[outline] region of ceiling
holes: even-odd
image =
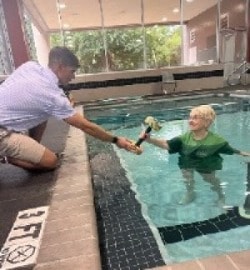
[[[37,27],[41,30],[48,33],[62,30],[73,30],[94,29],[103,27],[113,27],[131,25],[141,25],[142,20],[145,25],[156,24],[161,24],[165,23],[170,24],[179,23],[181,18],[180,5],[181,0],[23,0],[24,7],[30,15],[32,20]],[[217,4],[217,0],[182,0],[183,6],[183,21],[188,21],[199,14]]]

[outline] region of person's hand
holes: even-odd
[[[241,151],[240,153],[241,155],[246,157],[249,156],[250,156],[250,153],[249,152],[245,152]]]
[[[122,148],[130,152],[132,152],[138,155],[142,153],[143,151],[144,150],[140,147],[136,146],[134,142],[133,141],[123,137],[118,137],[118,140],[116,144],[119,148]]]

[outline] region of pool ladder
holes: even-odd
[[[239,207],[239,212],[241,216],[247,219],[250,219],[250,164],[248,161],[247,164],[247,177],[246,186],[245,201],[243,206],[241,207]]]
[[[166,94],[173,93],[175,92],[176,88],[177,84],[176,86],[176,80],[174,78],[173,74],[169,72],[165,72],[163,73],[162,74],[162,93]]]
[[[238,67],[236,67],[232,73],[228,75],[227,80],[228,85],[232,86],[237,85],[247,85],[248,83],[248,78],[249,70],[247,61],[243,61]]]

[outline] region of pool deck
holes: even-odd
[[[70,128],[63,122],[52,119],[49,124],[44,137],[43,143],[55,151],[63,153],[62,163],[59,169],[53,172],[39,173],[29,173],[24,170],[15,167],[11,165],[0,165],[0,243],[1,249],[15,220],[18,211],[29,209],[41,206],[49,206],[49,213],[47,218],[39,252],[35,267],[24,267],[23,269],[48,270],[61,269],[59,270],[69,269],[76,270],[80,269],[97,270],[101,269],[95,213],[93,199],[93,193],[84,133],[74,128]],[[26,262],[22,263],[25,266]]]
[[[48,216],[46,220],[44,232],[41,239],[41,243],[38,255],[34,266],[25,266],[26,262],[24,260],[22,269],[47,270],[81,270],[85,269],[92,270],[101,270],[101,264],[93,197],[92,183],[91,179],[87,148],[85,141],[85,134],[74,128],[69,128],[66,124],[53,119],[50,122],[44,137],[44,143],[55,151],[63,153],[62,163],[59,169],[53,172],[32,174],[10,165],[0,165],[0,244],[2,248],[18,212],[22,210],[43,206],[49,206]],[[207,258],[184,263],[160,267],[153,269],[167,270],[248,270],[250,263],[250,250],[237,252],[216,257]],[[81,106],[78,106],[78,110],[81,111]]]

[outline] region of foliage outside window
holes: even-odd
[[[151,27],[146,27],[146,37],[147,67],[152,68],[157,68],[167,66],[175,66],[181,64],[181,26],[155,26]]]
[[[75,52],[79,59],[81,64],[81,68],[78,72],[85,73],[94,73],[110,71],[136,70],[146,68],[154,68],[166,66],[178,65],[180,64],[181,36],[180,26],[154,26],[143,29],[142,27],[129,28],[109,29],[104,31],[98,30],[75,32],[64,31],[64,44],[69,47]],[[51,35],[51,46],[62,45],[62,34],[56,33]],[[145,43],[144,40],[144,29],[145,31]]]
[[[142,28],[125,28],[122,29],[107,30],[106,34],[107,42],[108,54],[110,66],[110,70],[114,71],[129,70],[133,70],[143,68],[143,35]]]
[[[105,71],[105,62],[104,45],[101,30],[94,30],[92,31],[74,32],[64,31],[64,45],[70,48],[74,51],[80,62],[80,68],[78,72],[83,73],[96,73]],[[63,44],[62,35],[57,33],[51,35],[51,46],[60,46]]]

